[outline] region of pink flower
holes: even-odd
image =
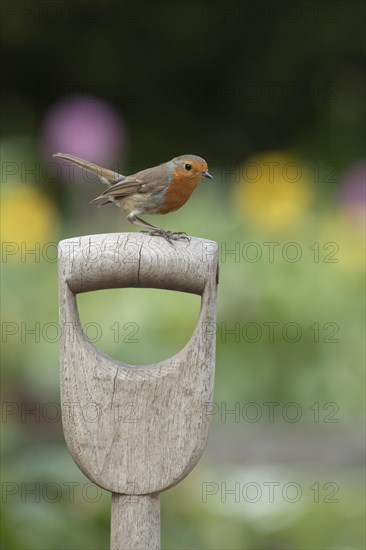
[[[126,150],[126,132],[122,120],[117,111],[106,102],[100,99],[80,96],[75,98],[62,100],[50,109],[45,118],[41,132],[41,147],[43,155],[47,162],[54,161],[51,157],[53,153],[60,152],[72,154],[108,167],[118,160],[120,161]]]

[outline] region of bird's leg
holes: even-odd
[[[128,216],[128,221],[130,221],[130,223],[144,227],[154,230],[159,230],[158,228],[136,216],[131,214],[129,215]]]
[[[154,236],[160,236],[166,239],[170,243],[174,240],[186,239],[189,241],[190,239],[182,232],[176,232],[168,231],[160,229],[136,216],[130,214],[127,219],[133,224],[141,226],[150,229],[149,235]]]

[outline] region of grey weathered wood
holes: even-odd
[[[177,241],[172,245],[163,239],[140,233],[125,233],[88,236],[62,241],[59,245],[59,295],[62,332],[61,353],[61,398],[65,439],[75,461],[88,478],[101,487],[114,493],[112,503],[112,548],[141,548],[147,536],[151,541],[151,549],[159,546],[155,525],[158,521],[159,509],[157,493],[175,485],[189,473],[202,455],[208,436],[208,423],[206,415],[206,403],[212,401],[214,374],[217,262],[217,243],[194,238],[189,241]],[[188,344],[174,356],[157,364],[145,366],[126,365],[105,355],[87,340],[80,324],[76,301],[76,293],[102,289],[126,287],[161,288],[201,294],[201,310],[197,325]],[[142,516],[148,524],[141,529]],[[127,502],[120,495],[131,495]]]
[[[140,550],[156,550],[160,548],[160,494],[136,496],[129,496],[113,493],[112,498],[111,533],[111,550],[129,549]]]

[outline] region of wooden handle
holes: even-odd
[[[90,480],[113,493],[128,494],[132,486],[135,495],[155,494],[176,484],[190,472],[202,454],[208,437],[208,422],[205,403],[212,401],[214,378],[217,262],[218,248],[216,243],[194,238],[189,242],[176,242],[172,245],[160,238],[138,233],[102,235],[67,240],[60,243],[59,278],[60,325],[68,328],[61,332],[61,397],[63,426],[66,441],[75,461]],[[75,293],[92,290],[128,286],[154,287],[201,294],[201,310],[195,330],[186,345],[172,357],[152,365],[129,365],[115,360],[101,352],[87,338],[80,323]],[[137,256],[133,252],[137,247]]]
[[[160,498],[159,494],[138,496],[117,494],[112,492],[111,534],[111,550],[156,550],[160,548]]]
[[[217,246],[215,242],[195,238],[175,242],[171,244],[162,238],[142,233],[121,233],[96,235],[64,240],[59,243],[59,255],[60,273],[74,294],[90,291],[114,288],[134,287],[168,289],[202,295],[208,279],[212,275],[212,270],[217,271]]]
[[[139,233],[126,233],[89,236],[62,241],[59,246],[59,300],[61,325],[68,328],[61,333],[61,397],[63,426],[66,441],[76,463],[90,480],[112,493],[111,550],[157,550],[160,546],[160,511],[159,492],[175,485],[189,473],[202,455],[208,436],[207,402],[212,401],[214,375],[216,300],[218,248],[216,243],[195,238],[171,244],[161,238]],[[201,309],[197,325],[188,343],[174,356],[154,365],[129,365],[116,361],[102,353],[88,340],[82,329],[77,308],[76,293],[122,287],[146,287],[176,290],[201,295]]]

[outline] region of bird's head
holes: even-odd
[[[198,156],[194,155],[183,155],[172,159],[171,163],[174,167],[174,174],[183,179],[183,178],[188,180],[204,177],[212,180],[212,175],[208,171],[208,166],[206,161],[202,158]]]

